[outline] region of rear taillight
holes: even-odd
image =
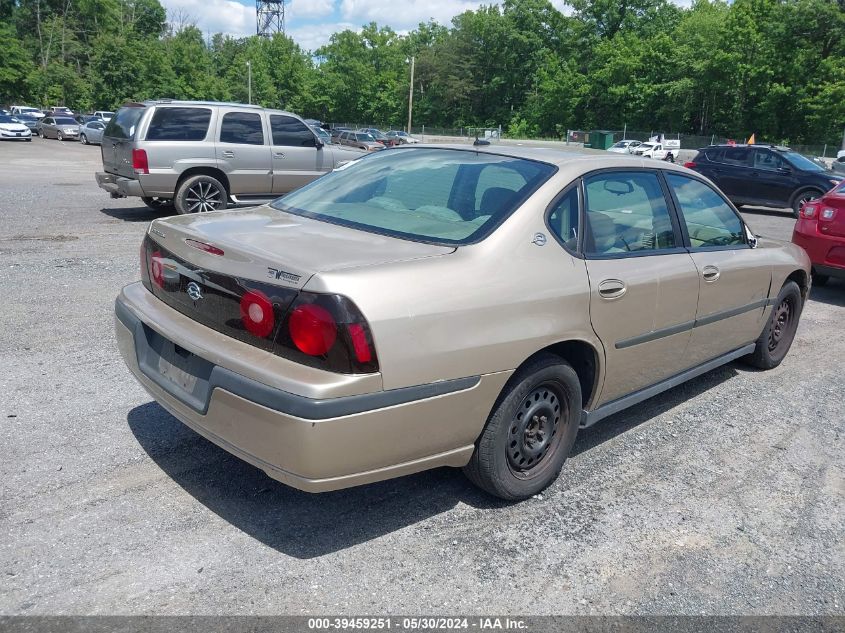
[[[273,304],[270,300],[263,292],[254,289],[246,292],[242,297],[240,303],[240,309],[242,321],[244,326],[247,331],[256,336],[263,338],[267,337],[273,333],[275,325],[275,317]]]
[[[806,219],[810,219],[814,218],[818,207],[814,204],[809,203],[805,203],[802,207],[800,211],[800,216]]]
[[[148,158],[145,150],[141,149],[133,149],[132,154],[132,159],[133,169],[136,174],[149,174]]]
[[[372,336],[367,322],[353,301],[340,295],[311,293],[302,290],[288,312],[285,322],[276,335],[275,353],[295,361],[325,370],[343,373],[371,373],[379,370]]]
[[[696,163],[692,161],[689,161],[684,163],[684,167],[689,168],[694,168],[698,165]]]

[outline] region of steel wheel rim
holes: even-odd
[[[546,382],[531,389],[521,402],[508,427],[507,454],[508,465],[514,476],[523,479],[530,478],[551,461],[560,444],[561,435],[561,420],[568,419],[568,404],[559,385]]]
[[[188,213],[205,212],[214,211],[220,208],[223,202],[222,193],[216,186],[211,183],[199,182],[188,189],[185,200],[187,204]]]
[[[793,307],[790,299],[784,299],[775,310],[772,317],[773,323],[769,333],[768,342],[768,350],[771,352],[775,351],[785,339],[792,323],[793,311]]]

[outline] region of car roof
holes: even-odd
[[[148,107],[161,105],[170,106],[194,106],[217,107],[232,107],[256,110],[277,114],[282,114],[301,118],[297,114],[287,111],[277,109],[265,108],[262,106],[254,104],[246,104],[234,102],[204,101],[160,99],[156,100],[149,100],[142,102],[126,102],[120,107]]]
[[[758,143],[750,144],[715,144],[704,147],[699,150],[700,151],[708,149],[723,148],[753,148],[770,149],[778,151],[793,151],[790,147],[771,144]]]
[[[666,169],[688,173],[688,169],[676,164],[624,154],[604,152],[586,152],[578,150],[565,150],[552,147],[534,146],[490,145],[477,146],[464,144],[427,144],[423,145],[404,145],[389,151],[417,151],[429,148],[435,148],[483,153],[543,162],[583,173],[596,169],[612,167],[657,168]]]

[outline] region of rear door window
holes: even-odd
[[[785,166],[782,158],[776,154],[768,150],[757,149],[754,154],[754,168],[761,169],[776,170]]]
[[[726,148],[721,162],[725,164],[739,166],[749,166],[749,161],[751,153],[751,150],[744,148],[732,148]]]
[[[146,135],[146,140],[178,141],[200,141],[206,138],[211,116],[211,110],[207,108],[179,107],[158,107],[155,112]]]
[[[256,113],[230,112],[224,115],[221,126],[220,137],[220,141],[224,143],[260,145],[264,145],[264,136],[261,115]]]
[[[316,147],[316,139],[314,133],[301,121],[293,117],[282,115],[270,115],[270,123],[273,140],[273,145],[281,146],[304,147]]]
[[[621,172],[612,171],[585,178],[585,204],[587,229],[584,252],[589,255],[621,255],[638,252],[651,253],[676,248],[678,244],[665,197],[657,174],[652,172]]]

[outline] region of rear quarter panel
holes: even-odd
[[[308,283],[305,289],[345,294],[354,300],[371,325],[385,389],[395,388],[515,369],[537,351],[564,340],[582,340],[601,350],[589,321],[589,285],[584,261],[569,255],[550,235],[543,218],[546,205],[562,187],[547,183],[537,194],[482,243],[458,248],[453,254],[386,265],[318,273]],[[544,247],[531,243],[538,231],[548,236]],[[604,356],[599,350],[599,365]]]

